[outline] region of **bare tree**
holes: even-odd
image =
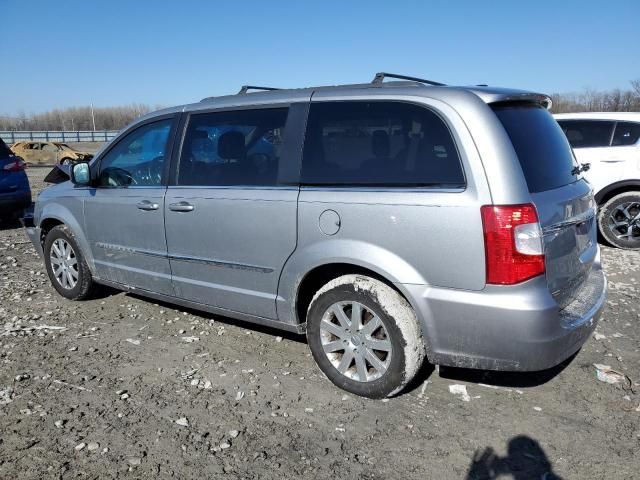
[[[556,93],[551,96],[553,104],[552,109],[554,113],[576,112],[583,111],[640,111],[640,79],[630,81],[632,89],[622,90],[617,88],[609,91],[599,91],[591,89],[586,89],[579,93],[566,93],[562,94]]]
[[[0,116],[0,130],[89,130],[93,129],[90,106],[83,106],[64,109],[55,109],[51,111],[37,114],[26,115],[23,111],[16,116]],[[153,107],[143,104],[134,104],[126,106],[99,108],[94,108],[96,130],[119,130],[136,118],[151,111]]]

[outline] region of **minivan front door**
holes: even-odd
[[[166,238],[176,296],[198,303],[270,319],[276,319],[276,302],[278,282],[283,265],[296,247],[296,225],[298,186],[282,181],[293,164],[299,160],[291,146],[290,128],[286,125],[289,108],[281,107],[192,114],[188,122],[175,183],[168,187],[165,205]]]
[[[140,126],[120,140],[99,159],[99,169],[97,183],[85,200],[85,224],[96,267],[96,273],[99,278],[127,286],[169,295],[173,294],[164,227],[164,199],[166,191],[163,180],[168,159],[173,131],[173,117]]]

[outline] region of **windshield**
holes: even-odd
[[[561,128],[548,111],[543,107],[533,104],[499,104],[492,107],[510,138],[517,155],[530,192],[535,193],[558,188],[576,181],[580,178],[579,173],[575,170],[576,165],[571,148]]]

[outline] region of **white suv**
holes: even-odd
[[[592,185],[599,208],[598,223],[601,234],[609,243],[620,248],[631,249],[640,249],[640,113],[613,112],[609,113],[571,113],[554,115],[573,148],[578,163],[591,165],[584,175]]]

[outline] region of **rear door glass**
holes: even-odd
[[[559,125],[545,108],[532,104],[497,104],[492,107],[510,138],[517,155],[530,192],[535,193],[561,187],[574,182],[579,179],[574,170],[576,164],[568,141]]]
[[[614,125],[613,121],[587,120],[560,120],[559,122],[568,140],[573,148],[584,148],[607,147],[610,145],[611,137]]]
[[[628,122],[617,122],[614,135],[613,137],[612,146],[624,146],[635,145],[638,141],[640,137],[640,123]]]

